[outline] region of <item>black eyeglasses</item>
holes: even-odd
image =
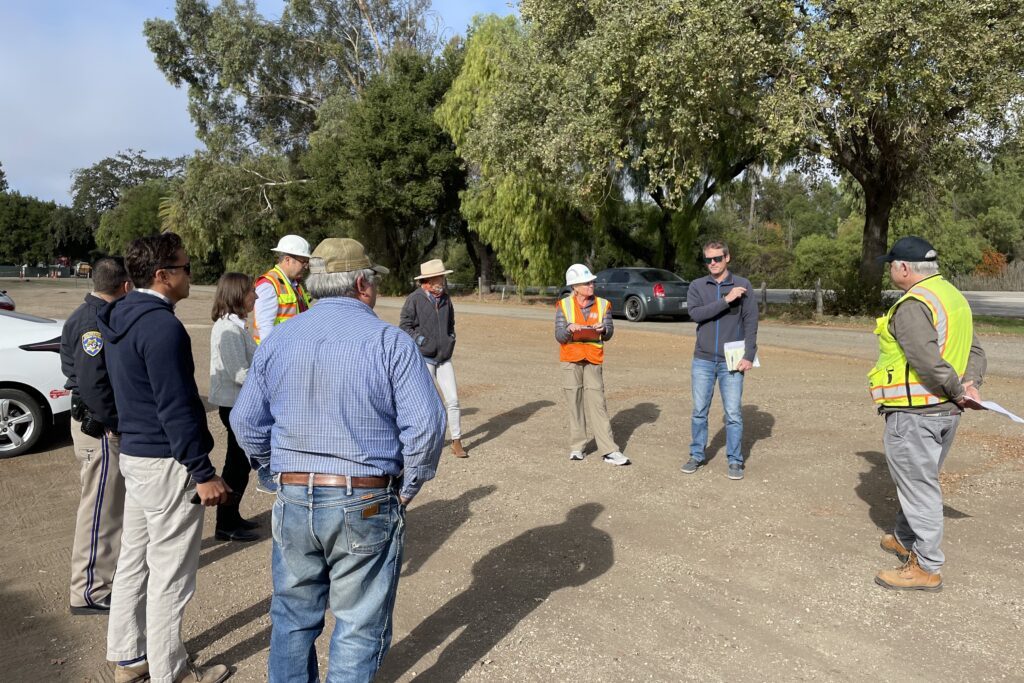
[[[185,264],[179,265],[163,265],[160,269],[166,270],[183,269],[186,274],[190,276],[191,274],[191,262]]]
[[[708,257],[704,257],[703,260],[704,264],[718,263],[723,261],[725,257],[724,255],[718,255],[716,256]]]

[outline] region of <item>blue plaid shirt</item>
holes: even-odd
[[[400,329],[379,319],[370,308],[358,300],[342,297],[319,300],[315,306],[281,325],[259,348],[230,418],[235,437],[256,467],[268,466],[275,472],[308,472],[355,476],[397,476],[404,471],[402,498],[413,498],[424,482],[434,478],[446,429],[445,411],[433,382],[412,339]]]

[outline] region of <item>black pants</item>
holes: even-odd
[[[230,530],[236,526],[239,518],[238,505],[244,492],[247,487],[251,466],[243,450],[238,444],[230,425],[229,417],[231,411],[231,407],[219,407],[219,416],[227,431],[228,439],[225,463],[222,473],[222,477],[227,485],[235,492],[235,497],[231,504],[217,506],[217,527]]]

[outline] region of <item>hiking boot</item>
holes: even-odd
[[[452,455],[459,458],[467,458],[468,454],[461,443],[461,439],[453,439],[451,444],[452,448]]]
[[[581,451],[572,451],[569,455],[569,459],[573,461],[582,461],[585,456]]]
[[[880,546],[882,550],[894,555],[902,562],[906,563],[909,558],[910,553],[893,534],[886,534],[881,538]]]
[[[681,466],[681,470],[683,473],[690,474],[695,473],[699,467],[703,466],[703,462],[697,460],[691,456],[688,461]]]
[[[150,680],[149,669],[149,665],[147,660],[143,660],[134,664],[124,666],[116,665],[114,671],[114,683],[142,683]]]
[[[888,589],[901,590],[921,590],[933,592],[941,590],[942,586],[942,578],[940,573],[930,573],[924,570],[919,566],[916,554],[910,553],[907,561],[899,569],[885,570],[878,573],[875,578],[876,583]]]
[[[215,538],[219,540],[241,542],[251,542],[260,540],[260,535],[251,530],[240,527],[229,529],[219,528],[215,528]]]
[[[742,464],[734,463],[730,463],[728,466],[728,478],[732,480],[742,480],[744,476],[744,468]]]
[[[615,466],[630,465],[630,460],[617,450],[604,456],[603,457],[603,461],[608,464]]]
[[[230,669],[226,666],[221,664],[211,665],[203,669],[189,664],[184,674],[175,681],[175,683],[220,683],[230,677],[232,673]]]

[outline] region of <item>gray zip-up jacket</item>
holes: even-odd
[[[456,341],[454,310],[449,296],[445,293],[439,298],[433,296],[420,287],[406,298],[400,314],[400,328],[411,336],[427,362],[433,364],[441,364],[451,359]]]
[[[725,278],[720,283],[709,275],[693,281],[689,285],[687,299],[688,315],[697,325],[697,336],[693,358],[715,362],[724,362],[724,343],[743,340],[745,344],[744,359],[753,362],[757,352],[758,311],[751,284],[748,280],[727,271]],[[748,293],[730,303],[724,300],[724,296],[735,287],[745,287]]]

